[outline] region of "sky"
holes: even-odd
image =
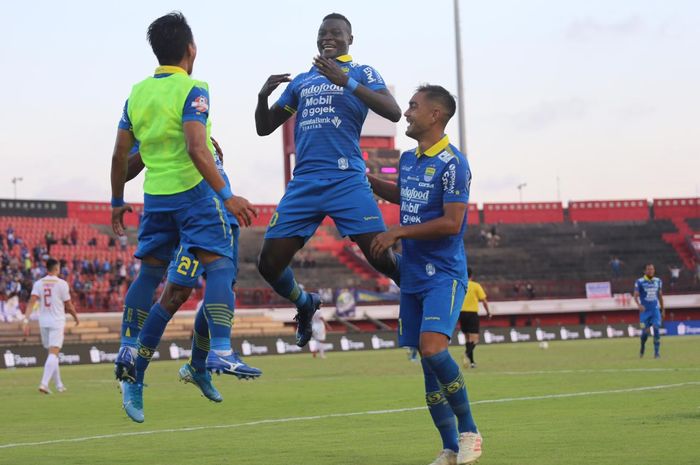
[[[387,0],[383,1],[271,0],[256,2],[128,0],[117,2],[28,0],[3,4],[2,47],[3,62],[2,87],[6,89],[5,109],[0,115],[0,198],[13,198],[12,177],[23,177],[16,185],[18,198],[110,201],[110,162],[119,116],[132,85],[153,73],[157,63],[145,38],[149,22],[171,10],[182,10],[191,25],[198,48],[193,77],[209,82],[213,131],[225,154],[225,167],[236,193],[258,204],[277,203],[284,191],[281,130],[263,138],[256,136],[253,115],[259,89],[270,74],[306,72],[316,51],[315,39],[322,17],[333,11],[346,15],[353,24],[354,43],[349,50],[355,61],[375,67],[395,90],[395,98],[404,111],[415,88],[422,83],[440,84],[457,93],[452,0]],[[700,196],[700,87],[700,2],[676,0],[504,0],[482,1],[460,0],[467,141],[466,148],[473,174],[470,200],[477,203],[523,201],[626,199]],[[404,135],[406,124],[403,118],[397,125],[397,148],[405,151],[416,144]],[[127,185],[126,201],[142,201],[141,177]],[[459,143],[456,116],[446,129],[453,143]]]

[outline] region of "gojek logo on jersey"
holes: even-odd
[[[421,203],[427,203],[429,199],[429,191],[425,190],[426,191],[419,190],[414,187],[409,188],[407,187],[401,187],[401,196],[403,200],[408,201],[415,201]]]

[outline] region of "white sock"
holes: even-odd
[[[55,354],[49,353],[44,366],[43,377],[42,375],[41,385],[48,387],[50,381],[53,376],[53,374],[58,365],[58,359]]]
[[[60,362],[58,358],[59,357],[56,357],[55,368],[52,378],[55,384],[56,388],[60,388],[64,387],[63,384],[60,374]]]

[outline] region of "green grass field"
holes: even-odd
[[[159,464],[428,465],[441,449],[439,438],[424,407],[421,365],[409,362],[403,350],[332,353],[324,361],[307,355],[257,357],[249,360],[266,372],[262,378],[250,383],[227,377],[215,378],[225,402],[214,405],[201,397],[195,387],[177,382],[177,362],[154,362],[149,370],[144,398],[146,423],[132,423],[120,408],[120,396],[109,365],[62,367],[62,376],[70,391],[45,397],[37,392],[41,368],[0,371],[0,464],[24,465],[93,464]],[[536,343],[479,346],[477,353],[478,369],[465,371],[473,413],[485,440],[481,465],[628,464],[699,464],[700,454],[700,337],[664,338],[661,360],[637,358],[637,339],[564,342],[551,343],[548,350],[539,349]],[[452,354],[462,359],[457,347]]]

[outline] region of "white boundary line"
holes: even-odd
[[[227,429],[253,426],[335,418],[342,418],[356,416],[389,414],[425,410],[426,406],[386,410],[377,410],[358,412],[329,414],[323,415],[269,419],[248,422],[235,424],[202,426],[116,433],[83,437],[31,442],[0,444],[0,449],[82,442],[86,441],[167,433],[189,432],[206,430]],[[613,394],[657,390],[696,385],[700,385],[700,380],[680,383],[600,391],[590,391],[534,396],[518,397],[473,401],[470,405],[503,403],[519,401],[526,401]]]

